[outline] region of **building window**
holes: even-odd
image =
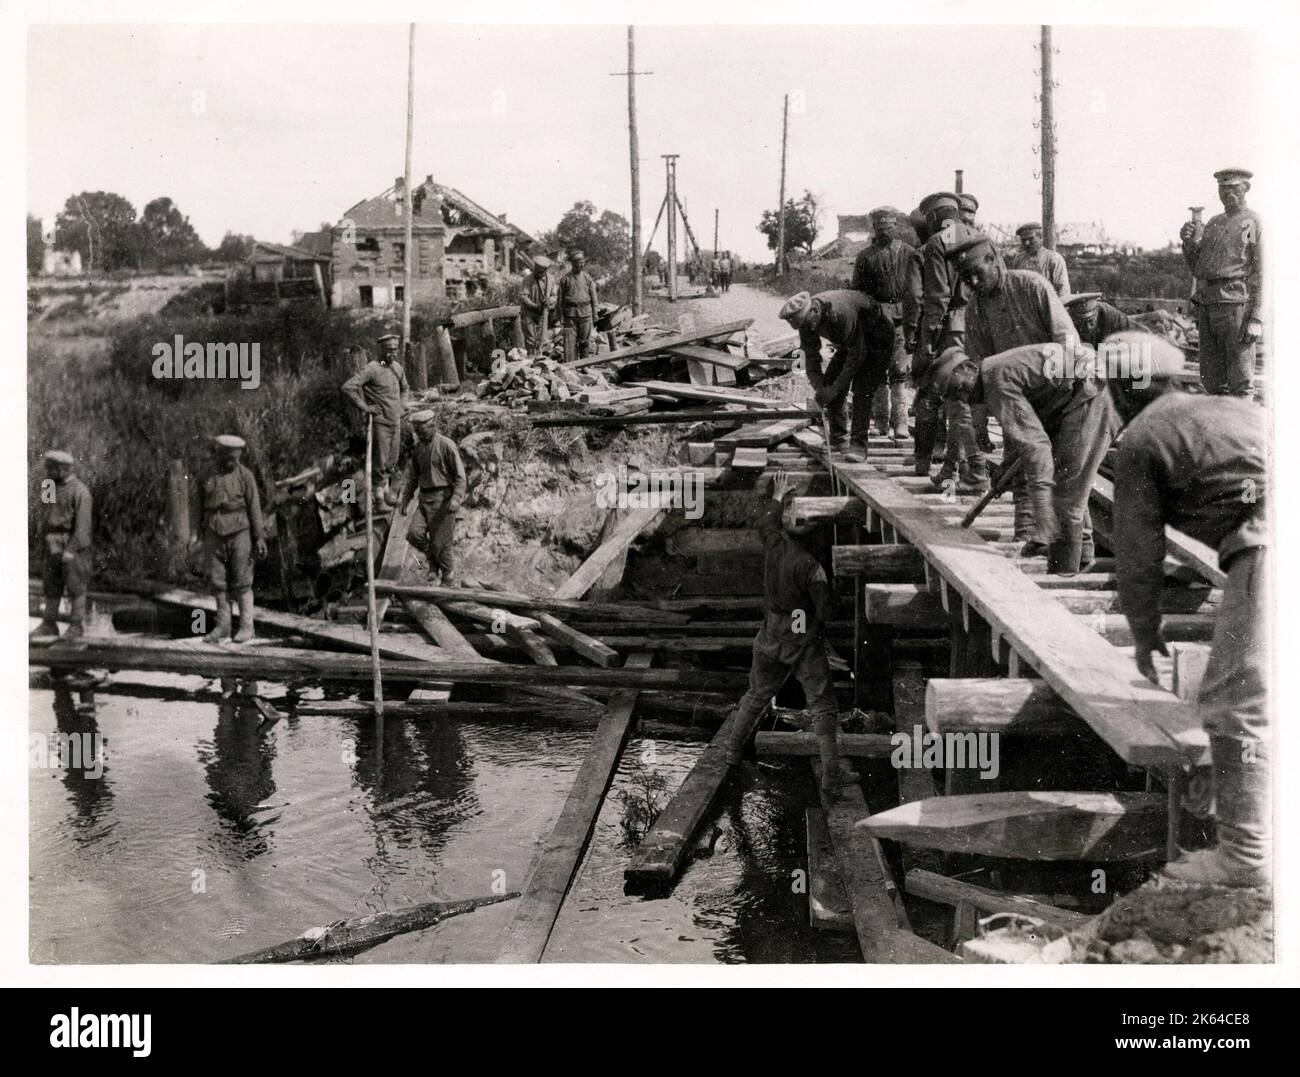
[[[400,285],[396,285],[394,288],[395,303],[404,303],[404,286]]]
[[[404,242],[394,242],[393,249],[394,262],[396,266],[400,267],[404,265],[406,246]]]
[[[372,236],[359,239],[356,244],[356,248],[358,252],[379,254],[380,250],[378,239]]]
[[[360,306],[364,308],[370,308],[374,306],[373,287],[368,285],[359,286],[359,294]]]

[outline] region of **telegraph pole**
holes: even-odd
[[[676,225],[678,206],[675,185],[675,164],[678,154],[663,154],[666,165],[666,181],[667,193],[666,197],[667,219],[667,267],[669,299],[674,302],[677,297]]]
[[[778,210],[778,233],[776,271],[779,276],[784,274],[786,270],[785,245],[785,201],[789,94],[784,95],[780,187]]]
[[[718,249],[719,237],[719,209],[715,207],[715,222],[713,250],[713,255],[716,260],[719,253]]]
[[[1041,60],[1040,124],[1042,181],[1042,220],[1045,248],[1056,249],[1055,205],[1055,159],[1056,153],[1053,100],[1052,28],[1047,25],[1042,25],[1040,46]]]
[[[412,295],[411,265],[413,233],[413,222],[411,180],[412,148],[413,128],[415,23],[409,25],[408,40],[408,85],[404,183],[404,199],[405,237],[403,267],[403,290],[401,344],[401,362],[407,363],[406,351],[410,338]]]
[[[963,193],[963,169],[956,169],[955,174],[954,185],[953,192],[959,195]]]
[[[634,315],[640,314],[642,309],[643,288],[641,242],[641,215],[639,161],[639,143],[636,112],[635,79],[638,74],[650,75],[654,72],[636,72],[635,65],[634,27],[627,26],[627,71],[611,73],[615,77],[626,77],[628,81],[629,146],[631,173],[631,248],[632,310]]]

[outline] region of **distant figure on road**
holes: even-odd
[[[1246,396],[1252,395],[1256,344],[1262,338],[1261,223],[1259,215],[1245,206],[1252,172],[1231,167],[1214,173],[1224,211],[1201,227],[1192,220],[1184,224],[1180,233],[1185,259],[1196,279],[1193,301],[1197,307],[1201,380],[1207,393]]]
[[[560,279],[558,290],[558,303],[564,327],[575,329],[578,358],[589,357],[592,349],[592,332],[598,305],[597,289],[594,280],[585,270],[585,255],[578,249],[570,254],[570,272]]]
[[[1066,263],[1060,254],[1043,246],[1043,227],[1037,222],[1020,225],[1016,233],[1022,248],[1008,259],[1008,268],[1038,272],[1048,280],[1061,298],[1068,297],[1070,289]]]
[[[719,275],[721,290],[725,293],[730,289],[733,266],[730,251],[725,251],[719,263]]]

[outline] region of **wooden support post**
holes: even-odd
[[[170,465],[168,476],[168,492],[169,522],[174,548],[183,554],[190,546],[192,535],[190,512],[190,485],[188,473],[182,460],[173,460]]]
[[[444,326],[438,326],[435,330],[435,341],[438,357],[441,383],[445,385],[459,384],[460,380],[456,359],[449,330]]]
[[[406,372],[411,389],[416,392],[422,392],[428,388],[428,379],[426,341],[413,342],[410,350],[409,363]]]
[[[517,312],[512,320],[513,338],[513,347],[521,350],[525,349],[525,341],[522,323],[522,316]]]
[[[854,705],[860,709],[892,712],[894,708],[892,665],[893,626],[873,621],[870,616],[867,597],[867,587],[859,576],[854,581]]]
[[[540,962],[618,762],[631,722],[638,694],[634,687],[617,692],[597,729],[589,751],[527,883],[496,963],[511,964]],[[630,655],[627,668],[646,669],[652,660],[648,654]]]

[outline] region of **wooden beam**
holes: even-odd
[[[910,802],[860,820],[856,825],[869,835],[954,853],[1031,860],[1127,861],[1164,859],[1166,802],[1164,794],[1120,792],[1035,791],[942,796]]]
[[[448,325],[454,328],[464,328],[503,318],[517,318],[520,314],[520,307],[516,305],[506,305],[496,307],[464,312],[451,315],[442,324]]]
[[[787,511],[789,519],[796,525],[823,523],[861,523],[865,521],[865,506],[857,497],[793,497],[790,502]]]
[[[729,433],[720,436],[716,440],[717,446],[771,448],[790,437],[797,431],[809,425],[812,419],[802,418],[782,418],[775,421],[766,421],[749,424]]]
[[[665,350],[673,357],[718,366],[733,371],[740,371],[749,365],[749,360],[744,356],[738,356],[716,348],[696,345],[679,345]]]
[[[810,926],[817,930],[850,933],[854,933],[854,922],[849,902],[840,883],[833,861],[834,856],[824,814],[820,808],[808,808],[805,813],[807,841],[808,875],[807,883]]]
[[[1024,735],[1066,735],[1091,732],[1088,726],[1065,704],[1051,687],[1041,680],[996,678],[930,678],[926,685],[925,718],[928,729],[939,734],[972,732]]]
[[[818,737],[813,732],[787,732],[763,731],[756,734],[755,741],[756,755],[761,756],[781,756],[814,757],[819,755]],[[865,758],[888,759],[894,749],[891,736],[883,734],[860,734],[840,733],[838,739],[840,755],[847,758]]]
[[[1131,663],[1095,632],[1091,632],[1047,592],[1041,590],[1009,561],[970,532],[944,525],[934,511],[869,465],[834,465],[841,480],[911,542],[988,624],[1015,649],[1124,760],[1134,765],[1182,766],[1207,757],[1208,740],[1194,713],[1171,694],[1132,676]]]
[[[577,360],[566,365],[573,369],[624,359],[664,352],[671,348],[719,337],[726,337],[749,328],[754,319],[750,318],[730,322],[687,333],[651,339],[607,353]]]
[[[875,625],[920,628],[947,629],[960,615],[960,611],[954,614],[944,610],[940,596],[914,584],[887,584],[874,583],[864,585],[866,623]]]
[[[1091,918],[1083,914],[1044,903],[1028,897],[996,891],[918,868],[910,870],[905,875],[904,888],[907,893],[934,902],[956,906],[960,902],[966,902],[982,913],[1017,912],[1052,923],[1068,931],[1075,931],[1087,924]]]
[[[369,659],[342,654],[284,648],[255,651],[189,641],[163,641],[118,636],[102,639],[87,637],[71,642],[29,644],[29,664],[56,668],[152,669],[214,676],[239,675],[269,679],[284,677],[296,680],[369,683],[371,673]],[[383,665],[384,678],[406,682],[432,680],[516,686],[596,686],[742,692],[748,681],[747,674],[713,670],[598,668],[584,666],[546,667],[487,662],[444,658],[438,661],[386,660]]]
[[[752,412],[742,412],[699,409],[684,411],[665,411],[618,416],[575,414],[561,414],[530,417],[530,425],[537,427],[589,426],[595,427],[608,426],[617,427],[648,424],[661,425],[701,422],[723,423],[734,422],[749,422]],[[781,408],[771,413],[782,417],[799,418],[816,418],[811,412],[800,409]]]
[[[1166,527],[1165,532],[1167,553],[1177,561],[1193,570],[1204,579],[1221,588],[1227,586],[1227,574],[1219,567],[1217,551],[1171,527]],[[1112,481],[1099,475],[1094,481],[1091,500],[1109,516],[1113,512],[1114,494]]]
[[[866,802],[857,783],[841,786],[833,802],[826,805],[826,822],[841,886],[851,905],[854,925],[863,959],[866,963],[956,963],[959,959],[954,955],[901,928],[899,915],[887,885],[878,841],[855,823],[867,813]],[[821,769],[820,760],[811,760],[814,778],[820,783]]]
[[[427,584],[397,583],[376,581],[376,592],[417,598],[437,602],[444,600],[464,600],[527,613],[544,612],[589,618],[629,621],[654,621],[668,625],[683,625],[690,620],[689,616],[650,605],[631,603],[602,603],[532,596],[514,592],[485,589],[453,588]]]
[[[754,393],[747,393],[738,390],[689,385],[683,383],[656,381],[627,382],[628,385],[645,387],[651,394],[676,400],[699,401],[714,404],[739,404],[764,413],[783,410],[783,402]]]
[[[637,699],[635,688],[618,692],[598,726],[590,748],[576,776],[567,799],[531,873],[496,963],[517,964],[540,962],[564,900],[586,846],[627,737]],[[629,655],[626,669],[647,669],[652,659],[648,654]]]
[[[662,886],[671,882],[683,864],[692,837],[709,810],[744,746],[753,735],[766,708],[761,708],[746,716],[738,709],[734,710],[695,762],[685,779],[634,853],[624,875],[629,882],[641,886]]]
[[[660,508],[631,509],[617,524],[611,533],[566,582],[556,589],[552,598],[566,600],[577,600],[587,593],[611,564],[619,557],[625,555],[632,543],[642,532],[655,526],[666,516],[667,510]]]
[[[832,547],[832,560],[834,575],[838,578],[859,576],[862,583],[907,583],[924,581],[924,559],[919,550],[907,544],[837,545]]]
[[[546,635],[570,648],[596,665],[607,668],[617,664],[618,654],[615,650],[598,640],[563,623],[549,613],[538,613],[538,619],[541,629]]]

